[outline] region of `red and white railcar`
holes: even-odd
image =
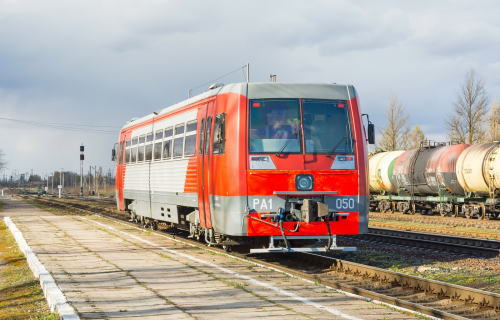
[[[269,239],[283,240],[289,251],[298,249],[290,249],[290,240],[328,238],[334,235],[358,234],[367,232],[369,201],[369,189],[366,135],[356,91],[352,85],[299,83],[240,83],[228,85],[215,84],[205,93],[127,123],[120,132],[116,171],[116,196],[118,208],[129,212],[132,219],[155,229],[160,222],[172,223],[179,228],[189,230],[192,237],[203,238],[209,243],[227,248],[233,245],[244,244],[256,246]],[[372,139],[373,125],[369,124],[370,139]],[[267,250],[274,250],[272,240]]]

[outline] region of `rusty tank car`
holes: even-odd
[[[457,199],[466,197],[466,192],[457,178],[456,167],[458,158],[470,145],[464,144],[426,142],[419,148],[405,151],[394,160],[392,183],[398,189],[390,194],[384,195],[372,195],[373,202],[371,206],[381,209],[396,211],[413,214],[417,211],[428,212],[438,212],[442,215],[456,214],[458,208]]]

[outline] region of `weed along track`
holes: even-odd
[[[251,255],[235,252],[228,255],[281,271],[322,285],[358,295],[377,302],[384,303],[445,319],[500,319],[500,295],[467,287],[451,284],[416,276],[334,258],[330,253],[324,254],[300,253]],[[124,223],[136,226],[136,224],[128,222],[128,216],[118,211],[86,204],[77,203],[61,199],[50,199],[39,197],[29,197],[29,199],[47,206],[84,214],[93,213],[120,220]],[[186,243],[200,247],[207,247],[203,244],[187,238],[187,233],[175,233],[176,238]],[[172,229],[168,226],[160,225],[158,232],[171,234]],[[224,254],[222,249],[216,247],[210,249]]]

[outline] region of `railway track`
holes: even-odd
[[[397,306],[432,316],[445,319],[500,319],[500,295],[493,293],[405,274],[342,260],[338,259],[328,254],[295,253],[279,255],[275,254],[268,254],[255,256],[235,252],[228,255],[269,267],[333,288],[362,296],[376,303],[382,302],[390,305]],[[47,205],[102,215],[121,220],[122,223],[137,226],[136,224],[127,221],[128,216],[115,210],[97,207],[87,204],[77,204],[68,201],[35,197],[28,198]],[[327,271],[323,273],[303,271],[312,263]],[[206,247],[199,242],[183,237],[182,241],[201,247]],[[226,254],[222,249],[212,248],[210,249]],[[169,232],[160,229],[159,233]]]
[[[492,258],[500,256],[500,241],[476,238],[471,238],[433,233],[420,232],[380,228],[369,227],[367,234],[356,236],[346,236],[347,238],[356,239],[361,239],[371,241],[408,246],[426,249],[437,250],[455,254],[464,254],[474,256]]]

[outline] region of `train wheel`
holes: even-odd
[[[232,250],[231,246],[225,245],[222,246],[222,247],[225,252],[231,252]]]
[[[479,215],[480,219],[483,220],[486,218],[486,213],[485,204],[483,203],[479,204],[481,205],[481,211]]]
[[[158,222],[156,221],[152,221],[154,222],[151,222],[149,226],[151,229],[156,231],[157,229],[158,231]]]
[[[494,219],[493,220],[498,218],[499,214],[498,212],[494,212],[490,213],[490,219]]]

